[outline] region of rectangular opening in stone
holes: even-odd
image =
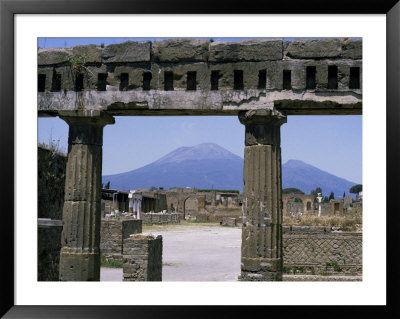
[[[358,67],[351,67],[350,70],[350,75],[349,88],[352,89],[360,89],[360,68]]]
[[[142,89],[145,91],[147,91],[151,89],[151,85],[152,73],[150,72],[147,72],[143,73],[143,78]]]
[[[78,92],[83,90],[83,85],[84,75],[82,73],[78,73],[76,76],[75,81],[75,91],[77,91]]]
[[[121,73],[120,76],[120,85],[119,90],[122,91],[126,91],[128,89],[129,81],[129,74],[127,73]]]
[[[338,74],[338,70],[337,66],[328,66],[328,89],[337,89],[338,87],[338,80],[337,76]]]
[[[173,83],[173,72],[165,72],[164,75],[164,90],[167,91],[174,90]]]
[[[38,92],[44,92],[45,90],[46,75],[44,74],[38,74]]]
[[[260,70],[258,76],[258,89],[265,89],[266,87],[266,70]]]
[[[306,69],[306,89],[315,89],[316,87],[316,67],[314,66],[307,66]]]
[[[219,88],[219,82],[220,72],[216,70],[217,71],[211,71],[211,77],[210,82],[211,80],[211,90],[218,90]]]
[[[242,90],[244,89],[243,78],[243,71],[241,70],[234,70],[234,90]]]
[[[290,90],[291,88],[291,70],[283,70],[283,90]]]
[[[187,72],[187,90],[196,90],[196,72],[192,71],[188,71],[190,72]]]
[[[106,91],[107,81],[107,73],[100,73],[98,74],[97,89],[99,91]]]
[[[59,92],[61,89],[61,74],[57,73],[55,72],[57,71],[53,71],[52,80],[52,86],[51,91],[54,92]]]

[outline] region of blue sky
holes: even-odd
[[[191,146],[207,142],[216,143],[237,155],[243,157],[244,147],[244,126],[240,124],[236,116],[208,116],[156,117],[131,116],[127,117],[116,117],[115,125],[109,125],[104,128],[103,153],[103,174],[111,174],[124,172],[141,167],[154,161],[180,146]],[[291,159],[301,160],[328,172],[356,183],[362,183],[362,116],[331,116],[289,116],[286,124],[282,125],[281,130],[282,164]],[[58,118],[38,118],[38,141],[48,143],[51,138],[65,151],[67,151],[68,125]],[[81,44],[110,44],[123,42],[129,40],[148,40],[143,38],[40,38],[37,43],[41,48],[56,47],[69,47]],[[237,41],[239,38],[214,38],[215,41]]]

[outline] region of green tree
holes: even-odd
[[[346,196],[346,193],[344,191],[343,196],[343,200]]]
[[[297,188],[284,188],[286,189],[282,189],[282,194],[292,194],[290,193],[297,194],[304,194],[304,192]]]
[[[110,189],[110,181],[109,181],[105,184],[104,188],[106,189]]]
[[[349,192],[355,194],[357,194],[362,191],[362,184],[357,184],[359,185],[355,185],[350,188]]]
[[[334,194],[332,191],[329,196],[329,200],[334,199]]]

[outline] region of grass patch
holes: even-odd
[[[308,216],[306,215],[294,217],[283,216],[283,226],[317,226],[332,227],[336,227],[343,231],[356,231],[358,226],[358,225],[362,225],[362,217],[358,214],[352,213],[341,216],[320,216],[322,217],[314,216]]]
[[[102,254],[101,257],[101,267],[112,268],[123,268],[123,260],[121,259],[108,258]]]
[[[335,262],[326,262],[326,266],[325,268],[327,271],[329,267],[332,267],[333,268],[335,272],[342,272],[342,268],[338,265],[338,263],[334,261]]]

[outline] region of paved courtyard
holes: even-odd
[[[240,273],[241,233],[241,227],[201,226],[190,225],[192,226],[157,227],[144,229],[144,233],[150,233],[154,235],[160,234],[163,238],[163,264],[162,281],[236,281]],[[101,281],[122,281],[122,269],[101,268]]]

